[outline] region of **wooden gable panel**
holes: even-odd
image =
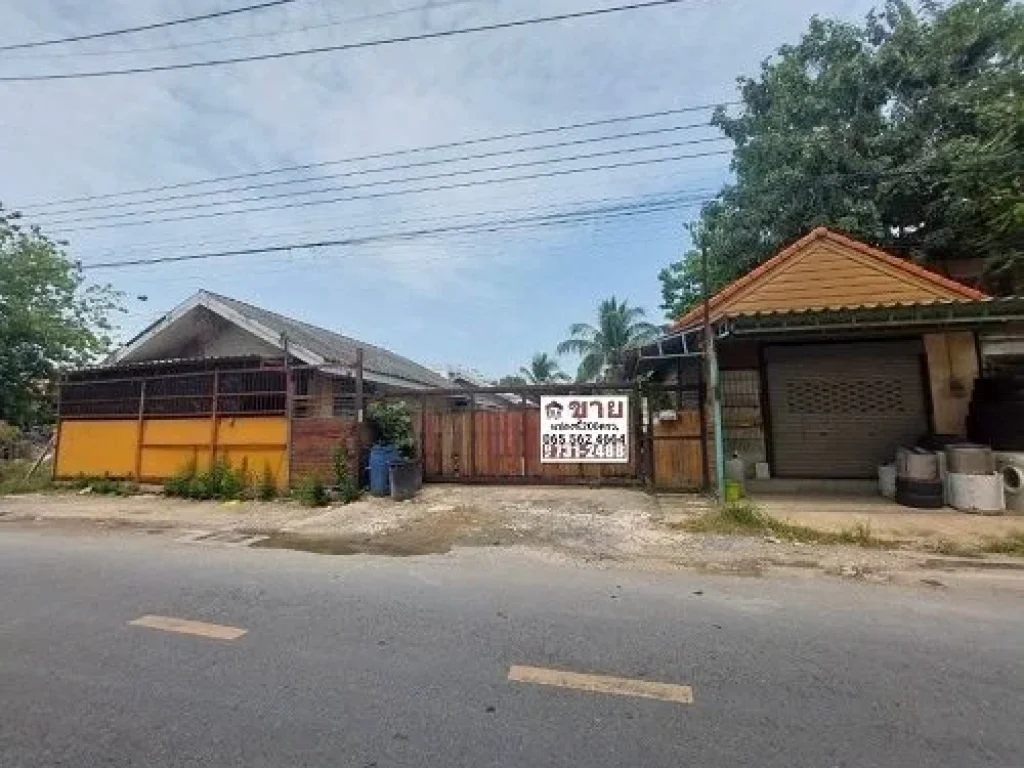
[[[983,300],[989,297],[981,292],[866,244],[824,228],[819,227],[721,290],[710,301],[710,315],[716,321],[725,315],[765,311],[784,311],[810,309],[833,309],[892,303],[912,304],[945,301]],[[677,321],[675,328],[691,328],[700,322],[703,308],[698,304]]]
[[[883,303],[925,302],[950,298],[949,291],[833,241],[818,239],[810,243],[784,265],[738,294],[720,309],[723,314],[732,314],[768,311],[847,307]]]

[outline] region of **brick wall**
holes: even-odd
[[[365,426],[354,421],[331,418],[310,418],[292,420],[291,479],[293,484],[303,477],[317,474],[325,483],[334,484],[333,459],[334,452],[340,445],[347,453],[349,470],[353,473],[358,466],[361,473],[365,463],[365,455],[369,445],[369,436]],[[356,457],[358,430],[362,430],[362,443],[363,457]]]

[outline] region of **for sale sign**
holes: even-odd
[[[627,396],[552,396],[541,398],[541,462],[546,463],[568,462],[579,463],[629,463],[629,412]]]

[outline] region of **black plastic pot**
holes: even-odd
[[[422,486],[422,465],[416,460],[399,459],[389,462],[389,475],[391,499],[398,501],[402,501],[413,498]]]

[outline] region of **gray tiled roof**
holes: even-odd
[[[444,387],[452,385],[449,380],[420,364],[382,348],[234,299],[204,290],[211,298],[224,304],[234,311],[278,334],[285,334],[289,341],[305,348],[329,361],[347,365],[354,364],[357,349],[361,347],[364,351],[364,370],[368,373],[374,373],[400,379],[427,387]]]

